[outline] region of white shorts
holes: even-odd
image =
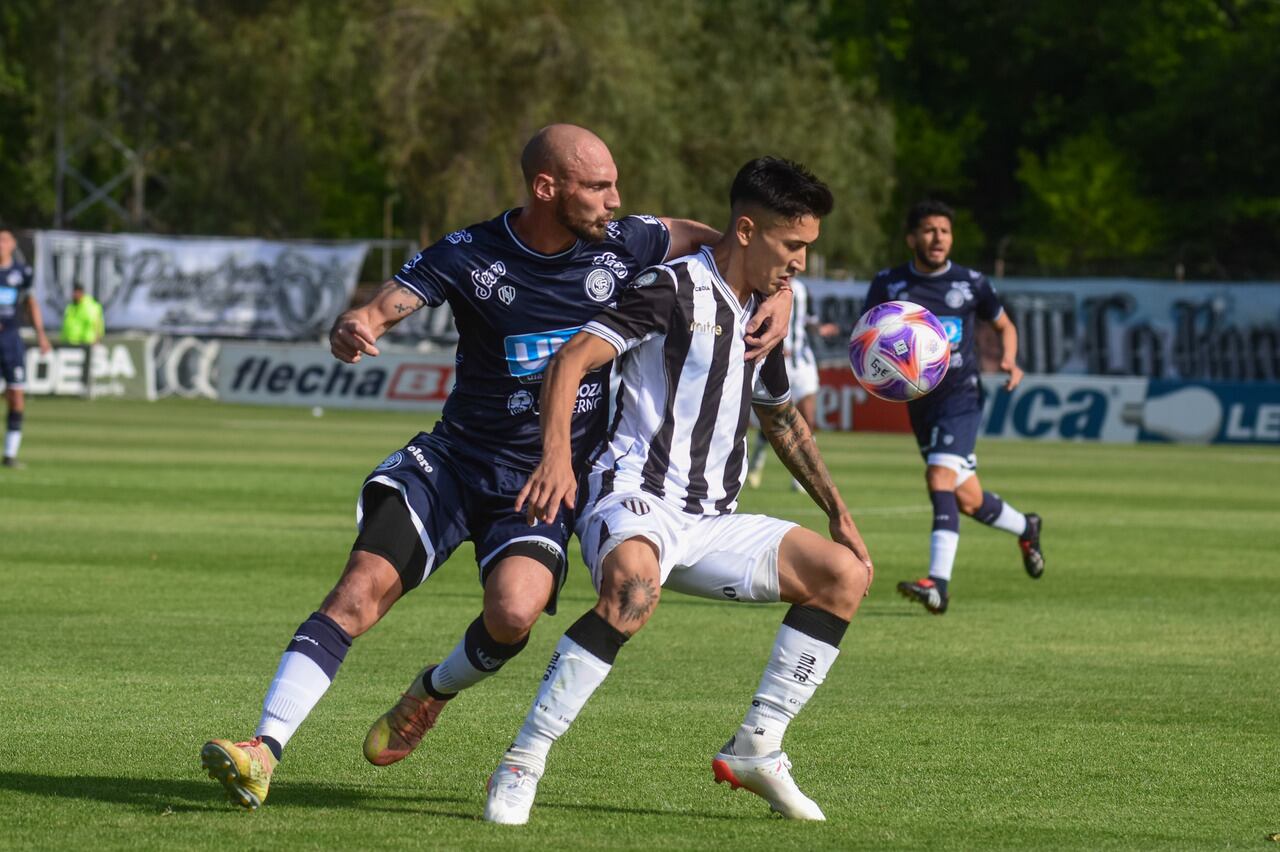
[[[653,543],[658,550],[662,586],[690,595],[748,602],[775,602],[779,601],[778,552],[783,537],[797,524],[767,516],[740,514],[705,516],[687,514],[642,491],[609,493],[589,509],[581,533],[582,551],[596,589],[600,589],[603,562],[616,546],[629,538],[641,537]]]
[[[787,366],[788,376],[793,400],[800,400],[817,393],[820,386],[818,370],[816,362],[806,361],[793,366],[789,361]]]

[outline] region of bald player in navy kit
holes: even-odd
[[[574,520],[568,513],[553,523],[532,526],[514,509],[515,499],[541,455],[537,405],[544,366],[557,349],[648,266],[718,239],[717,231],[695,222],[640,216],[612,219],[619,204],[616,168],[606,145],[590,131],[569,125],[553,125],[538,132],[525,147],[521,163],[531,198],[526,206],[450,234],[409,261],[365,306],[347,312],[336,322],[329,338],[334,356],[349,363],[378,355],[377,339],[401,319],[425,305],[450,304],[459,332],[456,379],[439,424],[387,457],[366,479],[358,502],[359,533],[342,576],[321,607],[300,626],[289,643],[265,700],[255,738],[242,743],[213,739],[202,749],[202,763],[237,805],[259,807],[284,746],[330,685],[353,639],[371,628],[401,596],[429,577],[464,540],[474,542],[484,608],[449,655],[417,675],[398,703],[374,723],[365,741],[365,757],[383,766],[410,754],[450,699],[496,672],[523,648],[540,612],[553,610],[566,567],[565,548]],[[583,379],[573,423],[573,453],[579,465],[606,434],[608,368]],[[786,332],[790,294],[771,301],[760,324],[759,355],[776,345]]]
[[[865,310],[887,301],[902,300],[922,305],[937,316],[947,333],[953,355],[943,382],[929,394],[908,403],[909,416],[926,468],[926,482],[934,512],[928,577],[898,583],[899,593],[922,604],[931,614],[945,614],[949,603],[949,584],[959,540],[959,513],[1017,536],[1025,570],[1032,579],[1041,577],[1045,562],[1040,547],[1041,517],[1019,512],[994,493],[984,491],[976,474],[975,446],[981,419],[982,402],[975,334],[977,320],[988,321],[1000,337],[1002,346],[1001,369],[1010,374],[1004,388],[1012,391],[1023,375],[1016,362],[1017,334],[988,278],[979,272],[950,262],[953,211],[939,201],[925,201],[914,206],[907,216],[907,243],[914,257],[908,264],[879,272],[869,287]]]

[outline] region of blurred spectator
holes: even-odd
[[[88,346],[101,341],[104,332],[103,310],[101,304],[86,293],[82,285],[77,284],[73,287],[71,300],[65,309],[61,334],[63,342],[71,345]]]

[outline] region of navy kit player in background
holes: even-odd
[[[1041,577],[1045,563],[1040,548],[1041,518],[1034,514],[1023,515],[997,495],[983,490],[976,473],[975,445],[981,418],[982,402],[975,339],[975,319],[989,322],[1000,337],[1002,348],[1000,368],[1010,376],[1003,387],[1013,391],[1023,376],[1016,362],[1018,341],[1016,328],[1003,310],[993,285],[980,272],[951,263],[953,211],[938,201],[923,201],[908,211],[906,241],[914,256],[908,264],[879,272],[869,287],[865,310],[892,299],[918,303],[935,314],[947,332],[953,354],[946,377],[934,391],[908,403],[909,418],[926,464],[926,482],[934,512],[928,576],[920,580],[899,582],[898,590],[936,615],[946,612],[949,601],[949,585],[959,540],[959,512],[1018,537],[1025,571],[1032,579]]]
[[[635,216],[612,220],[619,203],[616,168],[606,145],[590,131],[569,125],[553,125],[538,132],[525,147],[521,162],[530,197],[526,206],[452,233],[415,257],[365,305],[342,314],[329,336],[334,357],[352,363],[379,353],[375,342],[394,324],[425,305],[451,305],[459,334],[455,384],[433,433],[421,433],[378,465],[364,482],[357,506],[359,532],[342,576],[319,609],[300,626],[287,647],[266,697],[254,740],[240,743],[213,739],[202,748],[202,764],[237,804],[254,809],[262,802],[283,747],[328,688],[354,639],[372,627],[400,597],[429,577],[464,540],[474,542],[484,608],[445,660],[418,673],[397,704],[373,724],[363,745],[367,760],[382,766],[407,757],[456,694],[490,676],[522,650],[541,611],[552,611],[566,571],[565,546],[574,522],[571,516],[532,526],[514,508],[516,497],[541,455],[538,404],[542,373],[553,353],[603,307],[613,303],[641,269],[716,239],[719,233],[696,222]],[[608,366],[585,377],[576,391],[573,442],[574,461],[580,465],[606,434]],[[782,339],[789,311],[789,296],[771,302],[772,315],[759,341],[762,353]]]
[[[542,396],[545,457],[520,494],[531,521],[548,522],[574,507],[578,480],[570,449],[576,388],[584,375],[620,356],[621,393],[608,445],[594,463],[579,539],[600,599],[561,637],[524,724],[490,780],[484,819],[503,824],[526,824],[549,753],[609,673],[621,646],[649,621],[664,587],[717,600],[790,603],[747,716],[712,761],[715,779],[757,793],[787,819],[823,820],[823,811],[795,785],[781,742],[789,724],[826,678],[850,620],[871,583],[872,566],[865,545],[792,399],[783,353],[774,349],[759,366],[744,360],[746,324],[763,299],[804,269],[807,252],[833,202],[831,192],[801,165],[766,156],[745,164],[732,183],[730,227],[715,245],[643,273],[613,308],[605,309],[562,349],[550,365]],[[762,515],[734,514],[747,467],[749,411],[754,410],[778,455],[828,517],[831,539],[791,522]],[[671,679],[698,675],[682,667]]]
[[[52,347],[46,336],[39,305],[31,296],[33,273],[31,266],[18,262],[15,258],[17,245],[13,232],[0,228],[0,371],[6,386],[7,417],[3,451],[3,466],[13,468],[22,467],[17,457],[22,437],[22,428],[25,406],[25,350],[19,334],[20,314],[23,307],[27,309],[41,352],[48,353]]]

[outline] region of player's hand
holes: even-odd
[[[829,528],[833,541],[850,549],[854,554],[866,567],[868,574],[868,580],[867,589],[864,595],[869,594],[869,590],[874,578],[874,567],[865,544],[851,516],[846,511],[830,521]]]
[[[1003,358],[1000,365],[1001,370],[1007,373],[1009,377],[1003,386],[1006,391],[1011,391],[1015,389],[1021,381],[1024,374],[1021,368],[1017,365],[1015,360],[1011,358]]]
[[[568,458],[557,455],[552,458],[545,457],[528,479],[517,496],[514,509],[518,512],[524,511],[530,527],[540,522],[553,523],[562,505],[568,509],[572,509],[576,501],[577,481]]]
[[[47,355],[52,351],[52,345],[46,336],[40,335],[38,338],[38,346],[41,353]]]
[[[765,300],[748,323],[746,329],[745,343],[747,348],[745,355],[747,361],[754,362],[764,357],[785,338],[789,326],[792,303],[794,295],[788,286]]]
[[[330,332],[331,352],[335,358],[347,363],[358,363],[364,353],[374,357],[380,354],[376,344],[376,336],[367,324],[354,317],[342,315],[335,323]]]

